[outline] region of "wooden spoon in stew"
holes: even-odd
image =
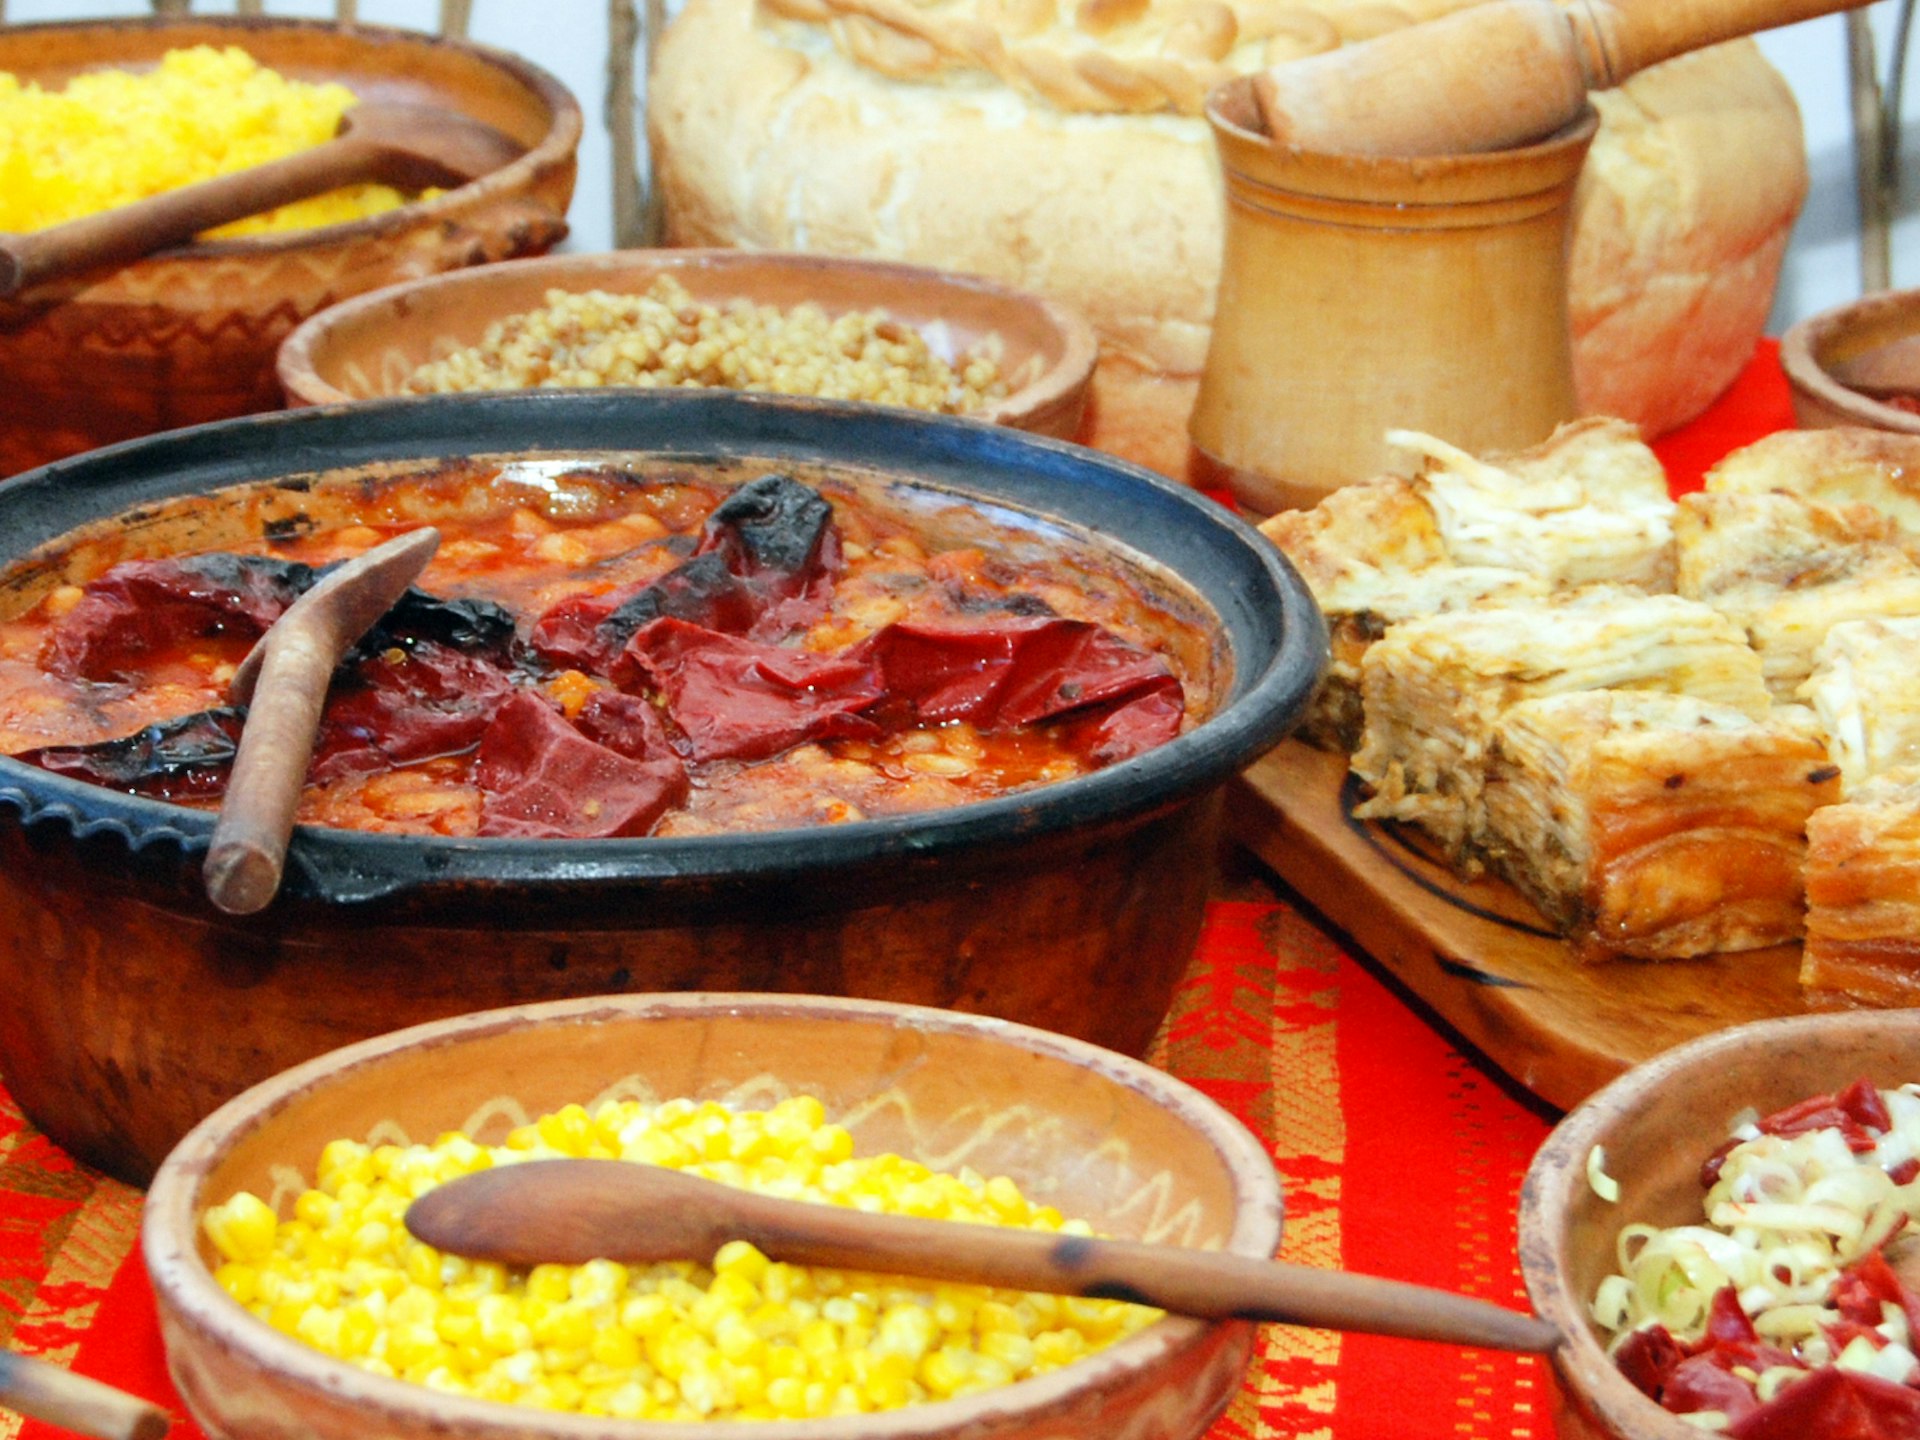
[[[447,1253],[521,1266],[607,1259],[631,1264],[674,1259],[708,1260],[727,1240],[748,1240],[771,1259],[1057,1294],[1132,1301],[1191,1316],[1259,1320],[1539,1353],[1559,1345],[1560,1331],[1540,1319],[1457,1294],[1401,1282],[1204,1250],[900,1216],[765,1196],[662,1167],[625,1161],[558,1159],[514,1163],[457,1178],[428,1191],[408,1207],[404,1224],[417,1239]]]
[[[104,265],[129,261],[189,241],[203,231],[350,184],[374,180],[407,189],[460,184],[498,169],[525,153],[525,148],[492,127],[462,114],[434,106],[365,102],[345,112],[334,140],[263,164],[157,194],[126,205],[25,234],[0,235],[0,297],[51,279]]]
[[[203,872],[209,898],[220,910],[239,915],[255,913],[267,905],[278,891],[294,819],[332,674],[347,652],[393,605],[421,573],[438,548],[439,530],[424,526],[376,547],[333,570],[291,605],[265,633],[241,663],[228,687],[231,702],[249,709]]]

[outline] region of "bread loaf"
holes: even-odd
[[[805,0],[688,0],[659,45],[649,88],[649,125],[670,243],[791,249],[895,259],[979,273],[1049,294],[1090,316],[1103,346],[1092,395],[1087,442],[1179,477],[1188,474],[1187,424],[1206,351],[1223,224],[1221,181],[1201,103],[1215,82],[1458,7],[1455,0]],[[1784,83],[1748,41],[1672,60],[1595,99],[1603,122],[1576,200],[1571,282],[1577,382],[1584,410],[1623,416],[1655,435],[1695,415],[1735,376],[1764,324],[1785,243],[1807,187],[1798,111]]]

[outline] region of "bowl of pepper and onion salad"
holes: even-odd
[[[488,174],[414,194],[365,185],[314,198],[126,264],[44,281],[0,301],[0,477],[130,437],[280,406],[273,359],[282,340],[303,319],[348,296],[440,271],[544,252],[564,237],[583,119],[577,101],[553,75],[515,55],[471,42],[387,27],[268,17],[179,16],[0,25],[0,230],[38,229],[308,147],[329,138],[341,112],[360,100],[430,105],[464,114],[502,132],[524,152]]]
[[[1180,1440],[1200,1433],[1237,1389],[1253,1340],[1249,1322],[1196,1322],[1116,1301],[1081,1300],[785,1265],[737,1241],[683,1262],[509,1268],[442,1255],[405,1234],[405,1204],[437,1183],[480,1168],[560,1155],[638,1161],[817,1203],[1227,1250],[1257,1262],[1277,1248],[1282,1215],[1278,1180],[1257,1139],[1203,1095],[1144,1064],[1046,1032],[946,1011],[814,997],[691,994],[592,998],[479,1013],[375,1038],[320,1057],[248,1090],[191,1131],[160,1167],[145,1203],[142,1238],[174,1380],[194,1417],[210,1437],[458,1436],[466,1440],[554,1440],[591,1436],[687,1440],[733,1433],[790,1440],[979,1439],[1104,1434],[1116,1440]]]
[[[1296,721],[1325,659],[1325,626],[1299,579],[1255,531],[1192,491],[1085,448],[950,417],[778,395],[590,390],[417,397],[302,409],[156,436],[32,473],[0,488],[0,856],[0,1070],[25,1113],[74,1154],[138,1182],[197,1120],[254,1082],[347,1041],[479,1008],[597,994],[694,990],[828,994],[946,1007],[1038,1026],[1128,1054],[1144,1053],[1172,1003],[1206,914],[1227,781]],[[210,903],[201,871],[243,721],[227,684],[253,638],[330,564],[425,523],[442,539],[420,582],[333,676],[279,892],[257,915],[232,916]],[[246,1044],[208,1046],[204,1016],[244,1007]]]
[[[1920,1433],[1920,1286],[1913,1282],[1920,1186],[1920,1011],[1820,1013],[1735,1027],[1684,1045],[1630,1071],[1569,1112],[1534,1161],[1521,1196],[1520,1259],[1533,1304],[1567,1337],[1553,1358],[1562,1435],[1649,1440],[1696,1440],[1704,1431],[1753,1440],[1817,1436],[1877,1440]]]

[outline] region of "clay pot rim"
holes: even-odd
[[[1593,1434],[1643,1440],[1698,1440],[1700,1429],[1659,1406],[1629,1381],[1608,1356],[1587,1313],[1585,1299],[1573,1291],[1563,1232],[1571,1196],[1587,1184],[1587,1157],[1614,1121],[1641,1108],[1647,1098],[1721,1064],[1750,1063],[1753,1056],[1816,1042],[1841,1057],[1854,1051],[1849,1038],[1920,1024],[1920,1009],[1822,1012],[1756,1021],[1716,1031],[1675,1047],[1627,1071],[1584,1100],[1563,1118],[1533,1158],[1522,1185],[1519,1212],[1519,1259],[1527,1292],[1539,1316],[1557,1327],[1565,1339],[1551,1357],[1556,1380],[1586,1421],[1604,1426]],[[1703,1134],[1700,1159],[1712,1148],[1712,1140]],[[1710,1124],[1728,1117],[1702,1117]]]
[[[966,418],[1032,429],[1064,408],[1082,402],[1099,355],[1098,339],[1090,323],[1079,312],[1042,295],[983,277],[923,265],[803,252],[677,247],[628,249],[592,254],[563,254],[514,259],[438,273],[353,296],[308,317],[282,340],[275,365],[283,390],[294,404],[335,404],[357,400],[320,373],[315,356],[333,336],[403,314],[420,296],[471,293],[479,303],[507,271],[516,276],[552,275],[554,286],[578,293],[593,286],[596,275],[633,273],[675,276],[694,271],[723,275],[780,268],[799,274],[868,275],[880,286],[979,299],[1036,314],[1050,331],[1061,353],[1044,371],[997,402]],[[738,291],[742,298],[757,299],[750,282]]]
[[[1260,1142],[1223,1107],[1192,1086],[1140,1060],[1044,1029],[986,1016],[878,1000],[762,993],[688,992],[589,997],[483,1011],[417,1025],[327,1052],[251,1087],[202,1120],[181,1140],[156,1172],[142,1214],[142,1247],[152,1287],[211,1342],[258,1356],[295,1385],[334,1400],[347,1396],[375,1416],[474,1440],[524,1440],[537,1433],[573,1440],[622,1435],[668,1440],[708,1440],[709,1422],[626,1421],[538,1412],[450,1395],[360,1370],[287,1337],[245,1311],[216,1285],[195,1243],[201,1187],[224,1154],[301,1095],[350,1070],[373,1067],[400,1051],[457,1046],[463,1037],[491,1035],[523,1025],[582,1025],[656,1018],[696,1021],[730,1016],[824,1018],[930,1032],[961,1033],[1081,1068],[1175,1113],[1211,1142],[1237,1191],[1233,1224],[1223,1248],[1257,1261],[1271,1258],[1279,1247],[1285,1207],[1280,1179]],[[1088,1391],[1162,1363],[1194,1345],[1217,1323],[1170,1315],[1071,1366],[994,1391],[890,1411],[809,1421],[725,1422],[753,1440],[930,1440],[997,1429],[1001,1421],[1040,1423]]]
[[[1920,288],[1875,293],[1830,308],[1796,322],[1785,331],[1780,340],[1780,360],[1793,393],[1802,426],[1808,425],[1806,401],[1835,412],[1845,423],[1907,434],[1920,434],[1920,416],[1888,405],[1840,382],[1827,367],[1826,356],[1831,346],[1862,332],[1891,340],[1902,334],[1920,336]]]
[[[169,264],[228,261],[236,257],[270,255],[382,236],[443,212],[463,211],[479,197],[530,188],[540,173],[571,162],[584,130],[583,111],[570,90],[552,72],[515,53],[476,41],[395,27],[276,15],[205,15],[186,14],[31,22],[4,27],[9,38],[38,32],[197,31],[243,35],[276,32],[339,33],[374,42],[459,51],[480,59],[526,86],[551,110],[551,120],[544,136],[507,164],[429,199],[417,199],[378,214],[306,229],[204,241],[161,250],[119,268],[127,269],[160,259]],[[117,63],[112,55],[102,55],[99,69]]]
[[[1191,731],[1134,759],[1074,779],[945,811],[802,829],[693,838],[592,840],[450,839],[298,827],[289,860],[286,895],[346,904],[468,884],[534,884],[552,892],[653,883],[700,888],[871,865],[988,863],[997,846],[1079,836],[1177,806],[1217,786],[1282,738],[1302,712],[1326,660],[1326,622],[1293,567],[1247,523],[1184,486],[1107,454],[998,425],[862,404],[729,392],[593,391],[410,397],[243,417],[124,442],[18,475],[0,489],[0,570],[82,525],[152,501],[282,476],[409,458],[526,453],[780,460],[892,473],[917,486],[952,489],[1101,535],[1177,575],[1216,612],[1214,624],[1233,656],[1233,680],[1215,712]],[[59,825],[77,838],[116,834],[133,850],[197,862],[212,836],[213,814],[105,789],[0,757],[0,809],[24,826]],[[1212,566],[1212,575],[1183,570],[1174,560]]]

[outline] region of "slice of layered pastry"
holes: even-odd
[[[1845,800],[1820,810],[1810,819],[1806,882],[1809,919],[1800,982],[1815,1004],[1920,1005],[1920,618],[1853,620],[1833,625],[1821,646],[1805,692],[1825,730],[1830,754],[1841,771]]]
[[[1817,651],[1813,672],[1800,692],[1821,719],[1831,757],[1841,770],[1843,788],[1849,795],[1876,776],[1900,767],[1920,766],[1920,617],[1854,619],[1833,625]]]
[[[1473,868],[1476,842],[1486,834],[1483,795],[1494,728],[1506,710],[1523,700],[1582,690],[1641,689],[1691,695],[1759,719],[1771,708],[1757,656],[1737,627],[1713,608],[1672,595],[1647,595],[1614,587],[1591,587],[1550,598],[1402,622],[1389,628],[1362,659],[1363,736],[1351,767],[1372,793],[1359,815],[1417,823],[1434,836],[1458,866]]]
[[[1835,507],[1864,506],[1891,521],[1903,543],[1920,541],[1920,436],[1898,434],[1862,427],[1778,431],[1725,456],[1706,473],[1703,482],[1708,493],[1748,493],[1785,492]]]
[[[1799,980],[1809,1000],[1816,1005],[1860,1005],[1891,1008],[1920,1005],[1920,769],[1903,766],[1867,780],[1841,802],[1817,810],[1809,820],[1806,870],[1807,932]]]
[[[1389,432],[1389,442],[1420,457],[1411,485],[1432,509],[1448,558],[1455,564],[1512,569],[1536,575],[1557,589],[1607,583],[1659,592],[1673,589],[1672,521],[1674,509],[1664,468],[1633,426],[1616,418],[1590,417],[1560,426],[1545,442],[1526,450],[1478,458],[1431,436],[1412,431]]]
[[[1712,605],[1742,628],[1759,654],[1769,690],[1783,702],[1792,701],[1811,673],[1817,648],[1836,623],[1859,618],[1920,615],[1920,565],[1893,539],[1890,523],[1866,506],[1834,507],[1780,491],[1761,493],[1700,493],[1682,498],[1675,520],[1678,594]]]
[[[1318,747],[1351,752],[1361,735],[1360,666],[1366,651],[1392,624],[1403,620],[1544,596],[1549,585],[1538,577],[1508,568],[1454,565],[1448,557],[1431,509],[1404,479],[1387,478],[1341,487],[1309,510],[1279,512],[1259,526],[1299,571],[1326,617],[1330,641],[1329,665],[1296,734]]]
[[[1475,842],[1489,866],[1534,902],[1583,961],[1623,957],[1662,959],[1759,948],[1799,939],[1804,923],[1802,881],[1807,817],[1838,797],[1838,770],[1828,759],[1813,712],[1785,705],[1761,715],[1689,696],[1641,690],[1599,690],[1555,695],[1517,702],[1495,720],[1486,773],[1483,829]]]
[[[1404,620],[1504,604],[1601,581],[1657,591],[1672,589],[1672,503],[1663,468],[1633,425],[1597,416],[1563,425],[1545,442],[1528,450],[1480,458],[1418,431],[1396,431],[1388,438],[1418,459],[1412,478],[1386,477],[1336,490],[1310,510],[1278,513],[1260,526],[1300,571],[1328,620],[1332,651],[1326,676],[1297,734],[1314,745],[1351,751],[1359,742],[1362,718],[1358,684],[1361,658],[1388,626]]]

